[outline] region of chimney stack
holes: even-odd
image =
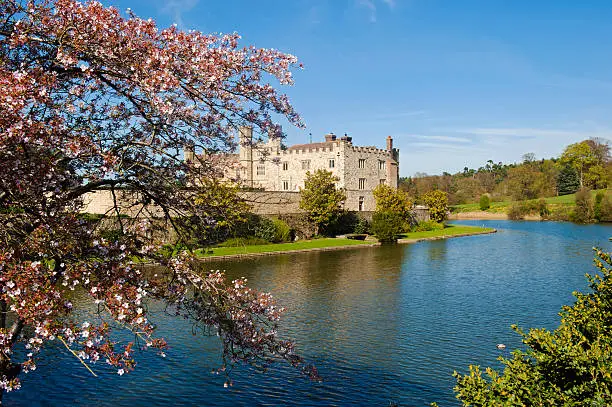
[[[386,147],[387,151],[391,152],[393,149],[393,140],[391,136],[388,136],[386,140]]]
[[[325,135],[325,142],[331,142],[336,140],[336,135],[334,133],[330,133]]]

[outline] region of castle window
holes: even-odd
[[[386,162],[383,160],[379,160],[379,169],[385,169],[386,167]]]
[[[288,162],[287,163],[286,161],[282,163],[282,169],[285,171],[287,171],[289,167]]]
[[[359,189],[361,190],[365,189],[365,183],[366,179],[364,178],[359,178]]]
[[[301,162],[302,170],[309,170],[310,168],[310,160],[302,160]]]
[[[257,165],[257,175],[265,175],[265,165]]]
[[[360,196],[359,199],[359,204],[358,208],[359,211],[363,211],[364,209],[364,202],[365,198],[362,196]]]
[[[367,160],[363,159],[359,159],[358,162],[358,168],[365,168],[365,161]]]
[[[329,168],[334,168],[335,166],[335,161],[334,159],[330,159],[329,162]]]
[[[386,183],[386,179],[380,179],[379,182],[380,185],[384,185]]]
[[[289,181],[283,181],[283,190],[289,190]]]

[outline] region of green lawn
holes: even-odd
[[[201,257],[218,256],[224,256],[242,254],[248,254],[272,252],[279,252],[295,250],[305,250],[317,248],[372,244],[372,241],[361,241],[342,238],[325,238],[321,239],[299,241],[290,243],[286,243],[259,245],[236,247],[219,247],[206,250],[202,249],[197,250],[196,254]]]
[[[472,226],[458,225],[454,225],[450,224],[452,225],[447,225],[447,227],[441,230],[428,231],[422,232],[416,232],[406,233],[402,235],[402,238],[407,239],[418,239],[434,237],[449,236],[465,234],[491,232],[495,229],[491,228],[478,227]]]
[[[321,239],[300,241],[289,243],[258,245],[235,247],[220,247],[208,249],[200,249],[196,250],[196,255],[203,257],[228,256],[234,255],[292,251],[343,246],[364,245],[369,245],[373,243],[372,241],[363,241],[340,238],[323,238]],[[445,229],[432,231],[407,233],[402,235],[401,238],[412,239],[417,239],[435,237],[450,236],[464,234],[489,232],[494,229],[469,226],[457,225],[448,225]]]
[[[547,204],[554,205],[575,205],[575,194],[566,195],[544,198]],[[492,202],[490,208],[486,212],[499,213],[505,213],[510,205],[521,201],[503,201],[501,202]],[[479,204],[477,203],[470,203],[468,204],[454,205],[451,209],[453,213],[460,212],[467,212],[480,211]],[[593,190],[591,192],[593,199],[598,191],[607,191],[605,190]]]

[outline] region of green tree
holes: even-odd
[[[603,189],[607,188],[609,184],[610,172],[610,168],[604,166],[600,164],[596,164],[589,168],[587,172],[584,177],[585,185],[593,189]]]
[[[498,407],[503,406],[608,406],[612,404],[612,302],[612,261],[609,254],[597,249],[595,263],[601,273],[594,276],[587,275],[591,289],[589,294],[575,293],[576,301],[573,306],[564,306],[561,312],[561,324],[553,331],[542,329],[531,329],[527,334],[514,325],[514,330],[521,335],[528,350],[515,350],[510,358],[499,358],[505,367],[502,373],[487,367],[483,373],[479,366],[471,366],[467,375],[453,373],[458,382],[455,388],[456,397],[466,406]]]
[[[342,212],[342,204],[346,199],[346,195],[343,189],[337,189],[336,184],[340,179],[327,170],[318,169],[314,173],[306,172],[305,187],[301,191],[300,208],[307,212],[309,220],[314,224],[316,229],[315,234],[318,234],[322,232],[335,221]]]
[[[584,177],[590,167],[598,163],[598,157],[591,147],[591,146],[586,140],[581,142],[572,144],[566,147],[560,158],[560,163],[563,165],[570,165],[575,168],[578,174],[580,183],[580,188],[584,187]]]
[[[484,194],[480,196],[479,205],[481,211],[484,211],[490,208],[490,199],[488,195]]]
[[[410,219],[413,203],[407,193],[403,191],[384,184],[380,184],[374,189],[373,194],[376,201],[376,212],[392,212],[397,213],[405,220]]]
[[[447,216],[448,208],[448,196],[445,192],[438,190],[434,190],[429,192],[422,197],[424,202],[429,208],[430,219],[436,222],[441,222],[445,220]]]
[[[198,180],[198,184],[200,188],[194,198],[194,205],[192,221],[177,225],[177,233],[186,232],[182,240],[186,242],[195,240],[199,244],[207,245],[226,237],[225,233],[246,221],[246,214],[251,208],[238,194],[239,189],[237,185],[212,178]],[[197,221],[201,219],[207,220],[205,222]]]
[[[576,193],[575,198],[575,208],[570,218],[573,222],[582,223],[588,223],[593,222],[594,218],[594,206],[593,201],[590,190],[586,189],[581,189]]]
[[[531,164],[523,164],[509,170],[508,173],[508,191],[513,198],[517,200],[533,199],[538,197],[538,177],[540,174],[536,167]]]
[[[557,187],[558,195],[566,195],[574,193],[578,190],[580,186],[580,182],[578,174],[574,167],[566,165],[561,168],[557,177]]]
[[[391,243],[397,241],[397,236],[402,233],[404,221],[400,214],[395,212],[375,212],[372,218],[372,222],[370,228],[371,232],[383,243]]]

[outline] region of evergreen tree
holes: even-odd
[[[557,189],[559,195],[565,195],[574,193],[578,190],[580,186],[580,182],[578,174],[576,170],[572,166],[566,165],[560,171],[557,178]]]

